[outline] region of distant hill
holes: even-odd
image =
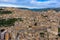
[[[26,10],[37,11],[41,11],[39,12],[43,11],[54,10],[57,12],[60,11],[60,8],[47,8],[39,9],[35,9],[23,8],[18,8],[21,9]]]
[[[16,8],[19,9],[26,10],[35,11],[39,12],[43,11],[54,10],[57,12],[60,11],[60,7],[56,8],[44,8],[40,9],[39,7],[39,9],[35,9],[23,8]],[[2,8],[8,8],[6,7],[0,7],[0,11],[1,9]],[[14,8],[13,6],[12,8]]]

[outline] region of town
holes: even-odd
[[[0,40],[60,40],[60,11],[58,12],[57,12],[54,10],[50,10],[39,12],[28,10],[26,10],[15,8],[10,7],[12,8],[8,7],[5,7],[7,8],[0,8]]]

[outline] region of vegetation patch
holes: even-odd
[[[0,10],[5,10],[1,8],[0,8]]]
[[[58,32],[60,32],[60,28],[58,28]]]
[[[18,21],[22,21],[22,18],[10,18],[8,19],[0,19],[0,27],[5,26],[5,27],[14,26],[15,21],[20,20]]]
[[[0,14],[11,14],[13,12],[9,11],[0,11]]]
[[[16,18],[18,19],[16,20],[23,21],[23,19],[21,18]]]
[[[44,37],[44,33],[42,31],[40,34],[41,37]]]

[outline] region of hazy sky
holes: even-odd
[[[49,8],[60,7],[60,0],[0,0],[0,6],[4,6],[11,7],[21,7],[34,8]]]

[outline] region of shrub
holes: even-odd
[[[23,19],[22,18],[18,18],[19,21],[23,21]]]
[[[60,28],[58,28],[58,32],[60,32]]]
[[[44,33],[40,33],[40,36],[43,37],[44,37]]]

